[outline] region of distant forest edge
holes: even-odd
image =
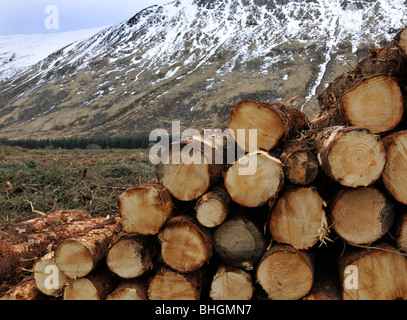
[[[139,136],[109,137],[101,138],[75,138],[43,139],[21,139],[11,140],[4,138],[0,138],[0,145],[13,146],[18,146],[23,148],[32,149],[56,148],[69,149],[141,149],[148,148],[151,141],[149,141],[149,135],[141,135]]]

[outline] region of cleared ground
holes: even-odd
[[[117,197],[128,188],[140,185],[154,177],[154,169],[148,158],[148,149],[140,150],[117,149],[99,150],[74,150],[50,149],[31,150],[15,147],[0,146],[0,224],[18,222],[32,218],[61,209],[86,209],[90,216],[117,214],[118,208]]]

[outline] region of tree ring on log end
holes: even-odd
[[[395,199],[403,204],[407,204],[407,129],[388,136],[383,139],[383,143],[385,144],[386,148],[387,161],[383,172],[382,179],[384,186]]]
[[[366,128],[375,133],[381,133],[389,131],[395,128],[401,121],[404,110],[403,103],[403,96],[400,88],[396,80],[390,77],[382,75],[376,75],[362,80],[362,81],[345,92],[342,98],[342,102],[343,112],[347,121],[351,125]]]
[[[62,272],[68,277],[73,278],[86,276],[94,267],[94,263],[93,258],[87,248],[81,243],[77,241],[68,239],[66,240],[56,248],[55,255],[55,260],[57,265]]]
[[[342,190],[335,198],[331,207],[331,215],[333,227],[337,234],[347,242],[351,244],[366,244],[371,243],[379,239],[388,232],[394,221],[395,214],[391,204],[382,192],[375,188],[371,187],[361,187],[359,188]]]

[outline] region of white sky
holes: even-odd
[[[126,21],[143,9],[152,5],[156,4],[160,5],[168,3],[174,0],[71,0],[0,0],[0,35],[17,34],[36,34],[53,33],[70,31],[105,26]],[[56,29],[50,29],[49,25],[56,26],[55,21],[51,21],[50,16],[58,16],[58,24]],[[58,12],[45,10],[50,5],[57,9]]]

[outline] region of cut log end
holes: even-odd
[[[235,267],[243,268],[251,271],[261,257],[266,247],[265,239],[262,233],[253,222],[243,217],[235,217],[225,222],[215,230],[213,239],[215,251],[221,258],[225,265]]]
[[[230,197],[226,190],[222,188],[215,188],[210,191],[202,196],[197,202],[195,206],[196,213],[196,217],[200,224],[204,226],[209,228],[213,228],[219,225],[224,222],[227,217],[229,213],[229,209],[231,201]]]
[[[232,130],[235,136],[237,138],[238,130],[244,130],[245,135],[244,144],[239,146],[247,152],[251,151],[249,146],[254,144],[256,141],[250,139],[250,129],[257,129],[257,134],[256,136],[258,148],[267,151],[271,150],[283,136],[285,131],[284,123],[279,113],[274,108],[262,103],[250,100],[246,100],[239,103],[235,108],[231,110],[230,118],[227,126],[228,130]],[[240,141],[236,139],[238,144]]]
[[[234,163],[228,170],[225,175],[225,179],[224,183],[233,201],[245,207],[257,207],[266,204],[270,199],[275,197],[283,186],[284,180],[284,173],[281,161],[271,156],[267,153],[262,151],[258,151],[244,156]]]
[[[210,293],[210,298],[214,300],[249,300],[253,297],[254,290],[251,277],[248,273],[240,269],[236,268],[220,267],[217,271],[215,275],[211,284]]]
[[[152,261],[149,250],[144,245],[142,241],[131,237],[127,238],[125,237],[114,243],[109,250],[106,260],[107,265],[110,270],[122,278],[127,279],[138,277],[142,275],[152,267]]]
[[[356,250],[356,251],[343,255],[339,263],[343,287],[343,300],[407,300],[407,279],[405,275],[407,271],[407,261],[406,257],[400,254],[396,249],[384,244],[378,244],[375,249]]]
[[[350,125],[367,128],[374,133],[381,133],[389,131],[395,128],[401,121],[404,109],[403,104],[403,96],[396,80],[386,76],[374,76],[366,79],[347,91],[342,98],[342,103],[345,116]]]
[[[227,212],[222,204],[218,201],[214,199],[210,199],[203,204],[199,206],[199,207],[196,211],[196,215],[197,219],[203,226],[211,228],[215,227],[222,223],[227,217]]]
[[[147,293],[148,286],[146,281],[141,280],[141,277],[136,279],[126,280],[122,280],[116,289],[110,294],[106,298],[106,300],[148,300]]]
[[[366,186],[370,185],[380,178],[386,163],[386,152],[380,138],[366,129],[357,127],[342,127],[333,127],[323,131],[317,136],[316,141],[318,152],[318,160],[324,172],[334,180],[345,186],[351,187]],[[326,131],[331,130],[330,134]]]
[[[319,166],[318,161],[316,157],[311,151],[307,150],[297,150],[284,157],[283,163],[284,167],[284,172],[285,176],[291,183],[301,185],[308,185],[313,182],[316,178],[318,174]]]
[[[334,230],[341,237],[347,242],[353,244],[365,244],[373,242],[379,239],[388,232],[394,221],[394,212],[393,207],[383,193],[372,187],[362,187],[355,189],[350,189],[342,191],[338,195],[333,201],[331,208],[331,218]]]
[[[195,272],[187,274],[181,274],[171,270],[165,269],[160,269],[155,276],[154,275],[150,281],[148,291],[148,296],[150,300],[199,300],[201,292],[202,276],[201,272]]]
[[[212,238],[210,233],[202,227],[200,227],[187,216],[177,216],[168,221],[168,222],[159,233],[159,240],[161,243],[161,254],[165,263],[176,270],[182,272],[188,272],[196,270],[203,266],[212,256]]]
[[[267,251],[259,264],[256,274],[257,280],[268,295],[269,299],[276,300],[297,300],[308,294],[312,287],[314,279],[313,274],[313,265],[306,253],[297,251],[290,246],[282,245],[275,245]]]
[[[86,277],[68,280],[68,282],[64,289],[63,300],[105,300],[108,295],[118,286],[120,279],[104,266],[95,270],[90,274],[86,276]]]
[[[157,234],[166,221],[171,217],[174,211],[173,203],[170,195],[165,188],[158,184],[150,184],[134,188],[130,188],[118,197],[119,205],[119,211],[124,231],[128,233],[135,233],[145,235],[152,235]]]
[[[383,139],[383,142],[386,148],[387,161],[383,173],[382,178],[384,186],[395,199],[403,204],[407,204],[407,131],[403,130],[388,136]]]
[[[101,300],[98,291],[91,281],[86,278],[79,278],[72,281],[69,281],[64,291],[64,300]]]
[[[227,125],[227,129],[232,132],[239,147],[247,152],[251,152],[255,149],[269,151],[275,147],[280,141],[290,136],[291,132],[297,129],[302,129],[308,127],[308,117],[302,112],[288,104],[283,104],[279,102],[261,102],[250,100],[244,100],[237,105],[231,110],[229,120]],[[244,130],[244,142],[239,137],[239,130]],[[249,130],[258,130],[253,136]],[[253,145],[258,147],[253,149]]]
[[[67,277],[60,271],[55,262],[54,257],[54,253],[50,252],[41,258],[35,263],[33,268],[34,274],[34,278],[36,287],[43,293],[48,296],[57,296],[63,292],[63,288],[67,281]]]
[[[325,208],[326,204],[317,191],[313,188],[303,188],[294,188],[285,192],[276,203],[272,210],[269,221],[269,230],[274,239],[278,242],[292,245],[295,249],[307,249],[313,246],[319,241],[324,242],[329,233],[327,219],[325,213]]]
[[[55,261],[59,268],[64,274],[70,278],[82,277],[85,276],[91,272],[95,266],[93,258],[91,254],[87,248],[81,243],[75,240],[71,239],[67,239],[57,246],[55,253]]]
[[[391,231],[392,237],[396,239],[396,242],[398,247],[402,252],[407,253],[407,212],[398,212],[395,223],[394,223]]]
[[[169,148],[165,150],[162,156],[163,160],[155,166],[155,172],[158,180],[171,194],[175,198],[182,201],[191,201],[197,199],[202,195],[219,179],[226,162],[224,158],[227,154],[224,152],[225,142],[222,136],[221,139],[199,136],[194,136],[189,139],[177,141],[171,144]]]

